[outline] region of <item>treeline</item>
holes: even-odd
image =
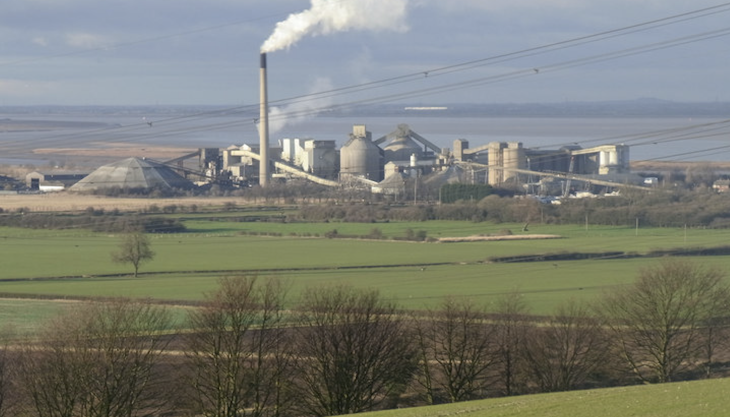
[[[621,195],[576,199],[564,199],[558,204],[552,204],[530,196],[514,195],[506,191],[482,185],[475,186],[459,184],[444,186],[441,190],[443,204],[437,204],[438,194],[430,202],[390,201],[383,196],[355,190],[337,192],[317,186],[299,186],[275,184],[269,189],[241,189],[235,196],[251,202],[261,201],[267,204],[298,204],[299,210],[294,214],[280,215],[231,217],[232,221],[297,221],[326,222],[330,221],[372,223],[392,221],[454,220],[479,222],[488,221],[498,223],[595,224],[618,226],[633,226],[638,222],[641,226],[730,228],[730,213],[727,209],[730,193],[718,193],[704,189],[674,189],[658,188],[646,191],[624,190]],[[118,210],[105,211],[90,207],[85,210],[86,219],[71,220],[72,215],[32,213],[29,209],[23,208],[8,212],[0,208],[0,226],[33,227],[59,227],[90,224],[89,228],[100,231],[120,231],[126,221]],[[161,207],[153,203],[141,214],[162,214],[189,213],[198,211],[197,205],[166,205]],[[160,227],[151,224],[145,230],[159,232],[181,230],[181,222],[174,220],[164,220],[169,223]],[[227,201],[222,208],[223,212],[237,210],[235,201]]]
[[[446,184],[439,188],[439,202],[444,203],[453,203],[459,201],[480,200],[494,193],[494,189],[491,185],[472,184],[457,183],[453,184]]]
[[[585,223],[620,226],[634,226],[637,221],[644,226],[669,227],[696,227],[725,228],[730,227],[730,213],[727,209],[730,195],[708,191],[655,189],[650,191],[627,191],[617,196],[577,199],[566,199],[557,204],[546,203],[529,196],[503,196],[492,194],[479,200],[459,200],[449,204],[430,204],[408,205],[402,204],[357,202],[345,203],[331,202],[323,204],[303,204],[295,217],[290,220],[364,222],[450,220],[532,223],[568,224],[581,224]]]
[[[185,225],[178,219],[158,216],[139,214],[124,214],[114,211],[108,212],[92,210],[80,215],[76,214],[41,213],[24,212],[0,216],[0,227],[14,227],[36,229],[52,229],[56,230],[83,229],[99,232],[117,233],[138,230],[150,233],[177,233],[186,231]]]
[[[645,382],[653,383],[707,377],[721,373],[729,342],[730,291],[720,271],[670,259],[642,272],[633,285],[613,289],[591,308],[569,301],[546,317],[533,317],[518,292],[501,297],[486,315],[485,308],[462,298],[447,298],[435,309],[406,313],[376,291],[340,286],[311,287],[303,292],[296,306],[286,305],[287,287],[276,279],[264,280],[248,277],[225,278],[197,309],[189,309],[184,332],[176,332],[170,311],[160,305],[123,299],[87,304],[53,320],[37,338],[0,349],[0,415],[27,416],[131,416],[154,415],[177,416],[329,416],[400,407]]]

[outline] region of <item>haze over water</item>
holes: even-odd
[[[355,116],[327,117],[319,116],[294,125],[289,125],[271,135],[271,146],[277,146],[279,140],[287,138],[335,140],[339,148],[348,140],[353,124],[365,124],[375,140],[393,131],[402,123],[442,148],[453,148],[454,139],[467,139],[472,148],[495,141],[520,142],[527,148],[553,149],[576,144],[584,148],[606,144],[629,144],[631,161],[653,159],[676,161],[730,161],[730,147],[713,151],[708,150],[730,144],[727,136],[670,141],[665,134],[654,142],[650,139],[636,139],[638,135],[649,132],[695,125],[717,121],[717,118],[659,117],[427,117],[420,116],[406,117],[359,117]],[[48,131],[0,132],[0,163],[23,164],[43,164],[45,160],[59,157],[32,155],[32,149],[60,147],[69,148],[97,147],[104,143],[121,142],[139,144],[140,154],[145,146],[164,145],[188,148],[216,147],[225,148],[233,145],[258,144],[257,128],[253,120],[237,116],[222,116],[163,122],[166,117],[157,117],[161,120],[158,124],[153,117],[144,119],[138,115],[78,115],[53,114],[49,115],[12,115],[0,114],[0,119],[33,121],[38,120],[72,121],[106,123],[108,127]]]

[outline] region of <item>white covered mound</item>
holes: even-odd
[[[159,163],[139,158],[128,158],[99,168],[71,187],[71,191],[83,191],[117,187],[125,189],[140,188],[159,188],[164,189],[179,188],[186,189],[194,187],[192,183],[176,173],[170,168]]]
[[[483,241],[517,240],[551,239],[556,239],[563,238],[559,235],[541,234],[527,234],[525,235],[504,235],[482,236],[482,235],[462,237],[445,237],[437,239],[439,242],[448,243],[468,242]]]

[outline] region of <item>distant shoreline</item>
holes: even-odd
[[[654,98],[641,98],[632,100],[598,101],[584,101],[501,103],[442,103],[436,102],[402,103],[352,106],[329,109],[320,113],[317,117],[341,117],[345,116],[378,117],[399,117],[404,115],[430,117],[680,117],[719,117],[726,118],[730,113],[730,102],[723,101],[705,102],[682,102],[665,100]],[[55,116],[82,115],[86,116],[105,115],[154,116],[208,113],[210,117],[231,115],[246,112],[245,106],[235,105],[213,105],[99,106],[69,106],[37,105],[35,106],[0,106],[0,115]],[[257,103],[250,104],[252,114],[258,111]],[[438,111],[413,111],[413,109],[438,109]]]
[[[63,121],[55,120],[19,120],[6,118],[4,119],[0,119],[0,133],[7,132],[22,132],[45,131],[50,131],[64,129],[83,129],[108,127],[108,124],[100,122]]]

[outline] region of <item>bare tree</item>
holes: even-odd
[[[286,388],[289,380],[284,373],[289,366],[288,357],[285,353],[286,341],[284,332],[280,327],[283,316],[284,289],[280,281],[272,279],[262,283],[254,277],[233,277],[221,279],[218,290],[207,296],[205,306],[190,313],[189,321],[193,330],[186,338],[187,355],[192,372],[192,379],[197,411],[214,417],[271,416],[280,415],[287,402]]]
[[[136,231],[125,234],[117,251],[111,254],[112,260],[115,263],[130,264],[134,267],[134,277],[137,277],[140,265],[147,260],[152,260],[155,254],[151,249],[151,243],[148,236],[144,233],[140,231]]]
[[[717,351],[727,347],[730,343],[730,316],[718,316],[709,319],[702,330],[702,350],[701,354],[704,358],[703,364],[705,377],[710,379],[712,372],[715,359],[715,355]],[[723,306],[718,306],[715,310],[722,311]]]
[[[484,312],[477,308],[468,300],[458,300],[454,298],[448,298],[442,303],[439,311],[429,311],[426,318],[416,318],[415,326],[420,355],[420,372],[419,384],[425,389],[427,402],[433,405],[437,390],[445,392],[448,402],[464,401],[482,397],[487,387],[487,372],[494,359],[490,347],[490,328],[486,324]]]
[[[715,268],[705,268],[686,260],[667,259],[655,266],[641,271],[636,282],[629,286],[618,288],[604,297],[602,308],[610,319],[609,324],[623,358],[637,377],[646,382],[671,382],[681,369],[697,360],[703,346],[701,335],[713,318],[730,316],[730,290],[724,280],[724,274]]]
[[[297,342],[300,358],[297,362],[302,393],[299,402],[302,412],[317,416],[346,414],[372,410],[383,401],[402,391],[410,380],[415,369],[415,352],[411,346],[405,322],[397,312],[395,306],[382,300],[377,291],[357,290],[345,286],[310,288],[302,294]]]
[[[556,314],[549,318],[544,326],[534,328],[527,334],[525,346],[523,351],[528,364],[528,373],[543,392],[562,391],[573,389],[586,380],[588,376],[602,365],[607,355],[607,340],[600,322],[591,316],[587,309],[571,301],[558,307]]]
[[[526,319],[528,309],[520,293],[515,291],[504,296],[497,302],[494,323],[494,350],[496,370],[496,382],[503,394],[508,396],[520,393],[521,385],[520,373],[523,367],[521,363],[524,357],[522,351],[525,342],[526,330],[529,325]]]
[[[160,403],[156,388],[163,382],[156,378],[163,376],[154,371],[167,344],[167,339],[158,336],[159,330],[170,328],[170,316],[166,309],[154,305],[126,300],[117,300],[110,302],[88,304],[52,322],[46,330],[40,343],[30,345],[25,349],[22,364],[22,375],[23,383],[38,415],[52,417],[123,417],[156,415],[164,405]]]

